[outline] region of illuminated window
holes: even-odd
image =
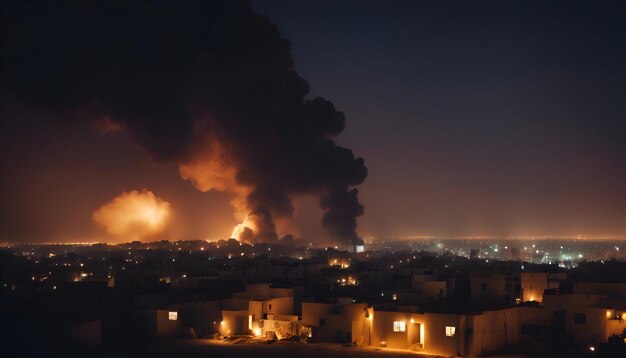
[[[393,331],[396,332],[406,332],[406,322],[402,321],[394,321],[393,324]]]
[[[394,293],[392,295],[392,300],[395,300],[393,301],[397,300],[397,295],[398,294]]]
[[[456,327],[452,326],[446,326],[445,329],[446,336],[451,337],[453,337],[455,335]]]
[[[168,319],[174,321],[178,320],[177,319],[177,312],[175,311],[172,311],[168,312]]]

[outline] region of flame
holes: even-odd
[[[249,216],[244,219],[242,223],[238,224],[234,227],[232,232],[231,237],[239,241],[250,241],[246,239],[249,235],[249,234],[257,231],[257,227],[254,221]]]
[[[235,225],[230,236],[240,241],[252,242],[254,236],[260,229],[256,222],[255,217],[247,205],[246,198],[251,191],[251,188],[238,182],[237,177],[238,170],[227,145],[223,144],[211,131],[196,131],[203,134],[196,138],[193,157],[179,165],[179,173],[183,179],[191,181],[196,188],[203,192],[214,190],[232,193],[234,198],[229,202],[234,210],[234,217],[242,223]],[[197,122],[196,126],[203,126]]]
[[[139,240],[158,233],[164,229],[168,221],[170,214],[170,204],[157,197],[153,192],[144,189],[140,192],[136,190],[128,192],[123,192],[112,200],[95,211],[92,215],[93,220],[108,233],[126,240]]]

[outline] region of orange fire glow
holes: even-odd
[[[140,192],[136,190],[128,192],[124,192],[94,212],[92,216],[93,220],[108,233],[125,240],[139,240],[156,234],[162,231],[165,227],[170,216],[170,204],[159,198],[151,191],[144,189]]]
[[[233,197],[230,203],[234,210],[235,218],[242,222],[233,228],[231,237],[241,241],[249,241],[250,233],[258,230],[257,226],[249,214],[250,210],[246,204],[246,198],[252,189],[237,182],[237,169],[230,157],[228,147],[222,144],[216,136],[200,131],[204,135],[196,140],[195,157],[179,166],[179,173],[183,179],[191,181],[196,188],[203,192],[214,190],[232,193]]]
[[[254,232],[255,230],[256,232],[256,226],[253,220],[250,219],[250,217],[246,217],[241,224],[239,224],[234,227],[232,232],[231,237],[236,239],[239,241],[246,241],[242,239],[246,236],[246,231],[250,230]]]

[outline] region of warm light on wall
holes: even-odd
[[[253,319],[252,315],[249,315],[248,318],[248,327],[251,331],[253,329],[252,325]]]
[[[256,337],[260,337],[262,333],[261,329],[259,328],[255,328],[253,331],[253,332]]]

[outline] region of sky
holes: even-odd
[[[252,1],[252,9],[270,19],[290,43],[295,69],[311,88],[307,98],[324,97],[345,115],[345,129],[333,140],[364,159],[368,177],[358,187],[364,215],[357,215],[359,235],[371,240],[423,236],[566,236],[589,235],[626,237],[626,49],[626,6],[620,2],[396,1],[265,1]],[[154,151],[130,132],[103,133],[95,129],[92,121],[63,121],[48,110],[11,96],[2,96],[0,241],[119,241],[94,220],[92,214],[121,194],[146,189],[169,204],[171,215],[165,229],[148,239],[220,239],[228,237],[240,220],[231,206],[234,193],[198,190],[189,180],[182,180],[177,163],[155,160]],[[275,218],[279,235],[290,233],[313,242],[328,235],[320,221],[324,214],[312,190],[297,190],[292,219]]]

